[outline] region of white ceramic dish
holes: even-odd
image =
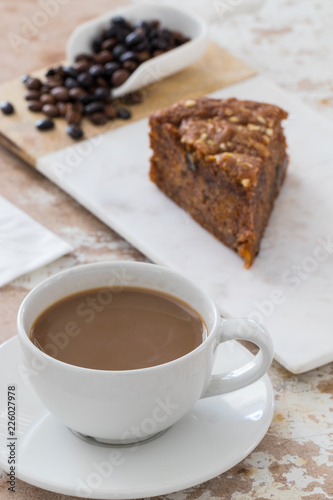
[[[140,498],[166,494],[193,486],[217,476],[235,465],[247,456],[263,438],[272,420],[274,405],[272,386],[267,375],[250,386],[226,395],[200,400],[185,417],[161,436],[142,445],[122,448],[100,446],[88,443],[75,436],[45,410],[24,376],[18,339],[14,337],[0,347],[0,394],[6,394],[8,385],[16,385],[18,434],[17,447],[17,477],[33,485],[62,494],[101,499]],[[233,341],[221,345],[217,354],[216,370],[220,369],[219,360],[223,358],[224,367],[229,370],[236,369],[252,359],[252,355],[237,342]],[[7,423],[7,403],[4,396],[0,401],[0,467],[8,472]]]
[[[112,90],[112,96],[118,97],[158,81],[185,68],[201,58],[206,48],[207,42],[207,27],[204,21],[191,12],[177,8],[146,3],[148,4],[133,5],[114,10],[80,25],[72,33],[68,41],[66,51],[67,59],[71,65],[79,53],[90,53],[92,40],[109,21],[113,16],[122,15],[132,22],[157,19],[167,28],[179,31],[190,38],[191,40],[181,46],[155,58],[150,59],[139,66],[132,74],[124,84]]]

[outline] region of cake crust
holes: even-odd
[[[153,153],[151,158],[150,177],[162,191],[184,209],[199,223],[221,241],[237,252],[243,259],[247,268],[251,266],[259,250],[261,240],[277,195],[285,177],[288,159],[281,121],[288,116],[287,112],[276,106],[252,101],[242,101],[235,99],[218,99],[200,98],[186,100],[164,109],[153,112],[150,116],[150,143]]]

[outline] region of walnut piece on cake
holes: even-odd
[[[244,259],[246,269],[251,266],[260,248],[260,243],[277,195],[285,177],[288,161],[286,150],[286,142],[281,123],[288,115],[283,109],[273,105],[250,101],[241,101],[233,98],[222,100],[202,97],[179,102],[167,108],[153,112],[150,116],[150,144],[153,151],[150,169],[150,179],[169,197],[185,210],[200,224],[225,244],[237,252]]]

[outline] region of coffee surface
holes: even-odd
[[[83,367],[104,370],[128,370],[148,367],[165,363],[185,355],[200,345],[207,337],[207,330],[204,322],[198,313],[187,304],[172,296],[156,291],[130,287],[121,289],[105,288],[88,290],[66,297],[49,307],[35,320],[30,332],[30,339],[38,348],[53,357],[67,363]]]

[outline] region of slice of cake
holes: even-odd
[[[251,266],[259,250],[261,240],[275,200],[285,176],[288,160],[281,121],[288,116],[287,112],[276,106],[263,103],[230,99],[223,100],[203,98],[182,101],[170,107],[154,112],[150,116],[150,143],[153,153],[151,160],[150,178],[162,191],[184,209],[199,223],[225,244],[236,251],[244,259],[246,268]]]

